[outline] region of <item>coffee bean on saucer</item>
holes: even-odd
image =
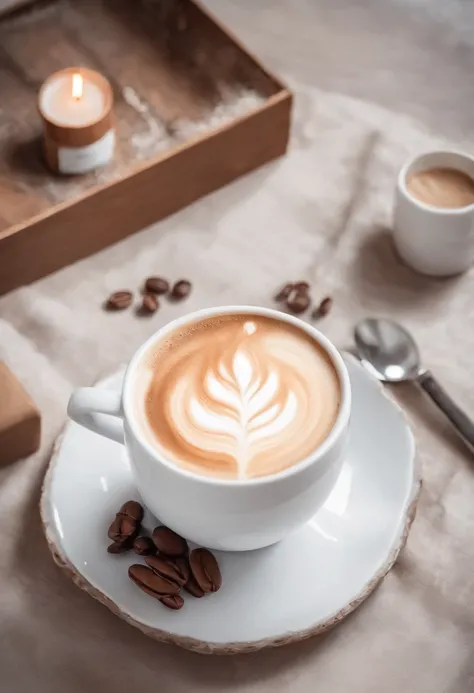
[[[189,562],[187,557],[180,557],[173,559],[173,563],[174,563],[182,581],[182,585],[186,584],[189,579],[190,575],[190,569]]]
[[[275,296],[274,299],[275,301],[280,302],[288,298],[288,297],[294,288],[294,287],[293,283],[286,283],[278,292]]]
[[[142,299],[141,312],[144,314],[152,314],[158,310],[159,306],[159,301],[157,297],[154,293],[145,293]]]
[[[126,516],[138,523],[141,523],[144,515],[144,510],[141,504],[137,501],[133,500],[129,500],[122,505],[119,511],[119,514]]]
[[[175,583],[181,587],[186,583],[189,576],[189,569],[186,561],[184,565],[178,565],[177,561],[181,559],[166,559],[160,556],[154,556],[153,555],[145,557],[146,564],[158,575],[167,580],[169,580]]]
[[[157,549],[163,554],[173,558],[187,555],[188,551],[188,546],[186,540],[165,526],[159,526],[154,529],[152,535],[153,541]]]
[[[160,598],[159,600],[163,605],[171,609],[176,610],[181,609],[184,604],[183,598],[179,595],[168,595]]]
[[[165,279],[161,277],[156,276],[152,276],[147,279],[145,283],[145,292],[149,293],[153,293],[159,295],[166,294],[169,290],[169,282]]]
[[[110,295],[106,302],[105,306],[107,310],[112,311],[117,311],[125,309],[129,307],[132,303],[133,295],[131,291],[125,290],[121,290],[115,292]]]
[[[189,560],[191,571],[194,578],[199,587],[206,593],[215,592],[221,587],[222,581],[221,573],[217,562],[213,554],[206,549],[200,548],[192,551],[190,555]]]
[[[290,312],[296,314],[300,314],[307,310],[310,304],[310,298],[308,293],[294,290],[289,296],[286,301],[286,306]]]
[[[330,311],[332,307],[333,302],[332,298],[328,296],[322,300],[318,306],[313,310],[311,317],[314,319],[321,318],[327,315]]]
[[[151,538],[144,536],[140,536],[135,539],[133,543],[133,549],[136,554],[144,556],[154,555],[156,552],[156,548]]]
[[[178,280],[174,285],[171,291],[171,298],[177,300],[181,300],[185,298],[190,294],[192,286],[188,280]]]
[[[205,593],[198,584],[191,573],[184,587],[185,590],[192,595],[197,598],[201,598],[205,596]]]
[[[141,564],[135,564],[129,567],[128,573],[131,580],[141,589],[152,596],[158,599],[167,596],[179,594],[180,586],[176,583],[166,579],[156,573],[148,567]]]
[[[107,547],[107,552],[110,554],[121,554],[126,552],[130,550],[131,546],[130,542],[119,542],[115,541]]]
[[[114,541],[120,543],[129,542],[133,542],[138,533],[139,529],[136,522],[130,518],[117,513],[116,517],[111,524],[108,531],[108,537]]]
[[[136,501],[131,500],[124,503],[116,515],[108,530],[108,537],[115,542],[123,543],[127,541],[132,542],[138,534],[143,516],[144,512],[142,506]]]

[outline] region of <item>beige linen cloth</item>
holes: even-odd
[[[403,321],[415,334],[427,363],[462,405],[474,415],[474,390],[472,386],[474,297],[471,273],[449,281],[435,281],[415,275],[395,258],[388,233],[394,176],[407,154],[444,144],[429,133],[434,130],[465,147],[472,128],[474,50],[466,29],[474,26],[473,7],[461,2],[324,0],[212,1],[215,10],[276,69],[283,73],[297,94],[292,142],[288,156],[106,251],[0,299],[0,354],[25,385],[43,412],[44,434],[40,453],[0,472],[0,690],[10,693],[186,692],[233,691],[267,693],[320,691],[334,693],[470,693],[474,688],[474,462],[436,410],[413,387],[399,387],[395,393],[411,417],[425,478],[417,516],[405,551],[378,591],[341,625],[320,638],[285,648],[229,658],[205,657],[154,642],[120,620],[73,585],[53,563],[43,537],[38,514],[39,489],[52,443],[64,424],[66,403],[73,387],[91,383],[124,362],[150,333],[177,315],[213,304],[250,303],[270,306],[275,287],[288,278],[311,280],[316,298],[332,294],[335,308],[320,326],[340,346],[350,345],[353,322],[368,314],[386,314]],[[185,304],[165,304],[155,317],[140,320],[131,312],[105,316],[99,304],[112,289],[137,287],[151,272],[194,280],[194,292]],[[438,82],[429,82],[428,69],[437,70]]]

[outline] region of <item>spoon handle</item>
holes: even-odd
[[[421,372],[418,376],[417,381],[421,387],[431,398],[451,422],[459,434],[470,449],[474,451],[474,421],[462,411],[437,381],[429,370]]]

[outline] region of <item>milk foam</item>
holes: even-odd
[[[144,401],[144,417],[146,434],[152,444],[157,445],[169,460],[196,473],[227,478],[250,478],[275,473],[302,460],[324,440],[334,424],[339,409],[340,387],[336,371],[325,351],[313,342],[305,332],[279,321],[258,316],[233,316],[228,319],[211,319],[195,326],[183,335],[177,335],[146,358],[143,371],[146,394]]]

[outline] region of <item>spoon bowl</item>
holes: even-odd
[[[469,448],[474,452],[474,421],[457,405],[434,377],[431,372],[421,365],[419,350],[410,333],[397,323],[387,319],[369,318],[357,323],[355,330],[355,340],[358,353],[364,367],[377,378],[382,381],[392,383],[407,381],[413,381],[426,392],[452,423]]]
[[[409,333],[400,325],[388,319],[381,319],[369,318],[358,323],[355,329],[355,340],[357,349],[363,365],[379,379],[386,382],[399,382],[416,379],[420,371],[420,356],[417,345]]]

